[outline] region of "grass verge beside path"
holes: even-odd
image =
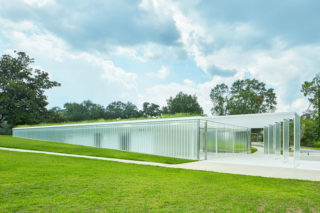
[[[251,153],[254,153],[258,151],[258,149],[254,147],[251,147]]]
[[[47,155],[31,153],[22,153],[6,151],[0,151],[0,212],[320,212],[320,182],[268,178],[188,170],[129,164],[115,162]]]
[[[191,160],[182,159],[167,157],[145,154],[130,152],[108,149],[91,147],[87,146],[76,145],[61,143],[43,141],[19,138],[15,138],[11,136],[6,136],[0,135],[0,147],[13,148],[34,150],[43,151],[63,153],[93,156],[102,157],[124,159],[142,161],[154,162],[170,164],[179,164],[181,163],[194,162]]]

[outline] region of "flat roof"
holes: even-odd
[[[294,119],[296,112],[281,112],[279,113],[267,113],[249,114],[233,115],[219,116],[203,117],[199,116],[189,117],[169,118],[153,119],[135,120],[121,121],[101,122],[91,123],[67,124],[58,125],[38,126],[25,127],[13,128],[14,129],[21,129],[42,128],[66,127],[79,126],[88,126],[101,125],[124,124],[141,123],[170,121],[193,120],[206,120],[218,123],[227,124],[239,127],[252,128],[262,128],[269,125],[274,123],[283,121],[285,119]]]
[[[280,112],[276,113],[266,113],[250,114],[232,115],[220,116],[216,116],[208,117],[210,120],[218,122],[227,124],[231,124],[245,127],[250,128],[262,128],[269,125],[274,123],[283,121],[285,119],[294,119],[294,118],[297,113],[293,112]]]
[[[37,128],[62,127],[81,126],[87,126],[102,125],[121,124],[141,123],[155,122],[172,121],[191,120],[195,120],[204,119],[208,117],[195,116],[193,117],[187,117],[169,118],[150,119],[135,120],[119,121],[100,122],[92,123],[88,123],[70,124],[53,125],[43,126],[36,126],[24,127],[12,128],[15,129],[24,129]]]

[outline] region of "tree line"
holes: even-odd
[[[40,70],[31,68],[31,64],[34,63],[34,59],[30,58],[25,52],[16,52],[15,57],[8,55],[3,55],[0,60],[0,132],[20,124],[34,124],[44,122],[56,122],[77,121],[103,119],[123,119],[143,117],[158,117],[165,114],[185,113],[203,115],[203,110],[198,101],[196,96],[180,92],[174,97],[168,97],[166,106],[162,107],[154,103],[144,102],[140,111],[137,106],[130,102],[115,101],[105,106],[86,100],[81,103],[65,103],[63,108],[55,107],[49,110],[47,108],[48,103],[46,95],[44,94],[45,90],[55,87],[60,86],[60,83],[50,80],[48,73]],[[228,115],[258,113],[275,112],[277,103],[274,88],[267,88],[265,83],[261,82],[256,79],[244,79],[233,82],[231,86],[222,83],[215,86],[210,92],[210,96],[213,106],[210,112],[214,115]],[[312,146],[320,146],[320,74],[318,74],[310,81],[305,81],[302,86],[301,91],[308,99],[310,103],[310,108],[302,115],[302,144]]]
[[[154,103],[144,102],[142,106],[142,110],[139,110],[137,106],[129,101],[125,103],[120,101],[115,101],[106,106],[94,103],[89,100],[84,101],[81,103],[65,103],[63,109],[56,107],[53,108],[48,111],[48,115],[43,122],[54,122],[77,121],[93,120],[102,119],[108,120],[111,119],[124,119],[144,117],[159,117],[164,114],[188,113],[190,114],[201,115],[203,114],[203,110],[199,104],[195,95],[190,95],[180,92],[174,97],[170,97],[167,101],[167,106],[161,108],[160,106]]]

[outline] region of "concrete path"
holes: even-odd
[[[320,150],[315,149],[301,148],[300,150],[301,152],[312,153],[319,153],[320,155]]]
[[[42,151],[32,150],[18,149],[14,148],[10,148],[0,147],[0,150],[13,151],[20,152],[35,153],[53,155],[62,156],[73,157],[91,159],[104,160],[109,161],[113,161],[125,163],[129,163],[145,165],[160,166],[167,166],[171,164],[158,163],[154,162],[139,161],[131,160],[119,159],[113,158],[99,157],[82,155],[72,154],[61,153],[51,152]]]
[[[320,181],[320,161],[304,161],[294,162],[292,158],[285,161],[281,159],[265,157],[260,149],[254,154],[250,155],[232,156],[233,157],[228,156],[210,160],[194,162],[182,164],[167,164],[151,162],[129,160],[110,158],[89,156],[41,151],[7,148],[0,147],[0,150],[34,153],[81,158],[103,160],[137,164],[142,165],[160,166],[170,168],[176,168],[217,172],[246,175],[267,177],[291,179],[298,179],[305,180]]]

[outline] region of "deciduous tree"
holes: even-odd
[[[184,113],[199,114],[203,114],[203,110],[197,100],[197,97],[194,95],[190,95],[182,93],[184,92],[180,92],[174,97],[170,97],[167,101],[167,109],[170,114],[179,113]]]
[[[48,103],[46,95],[44,94],[45,90],[61,85],[55,81],[50,81],[49,74],[38,69],[33,69],[31,66],[35,59],[30,58],[25,52],[17,52],[15,57],[8,55],[3,55],[0,60],[0,122],[6,121],[13,126],[19,124],[31,124],[39,122],[40,120],[47,111],[46,107]]]
[[[273,88],[266,89],[265,83],[259,81],[255,79],[247,79],[243,80],[238,80],[233,83],[230,89],[227,85],[223,84],[216,85],[211,91],[210,96],[213,103],[212,114],[223,115],[243,114],[258,113],[262,113],[274,111],[277,103],[276,100],[276,95]]]

